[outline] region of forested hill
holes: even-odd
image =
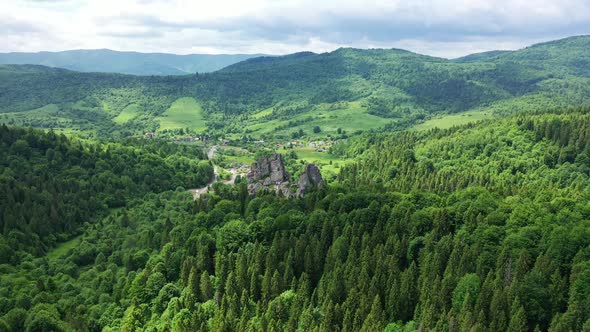
[[[586,106],[545,112],[528,112],[506,118],[444,130],[436,129],[425,132],[404,132],[393,134],[364,135],[348,145],[346,150],[334,148],[335,153],[357,156],[358,161],[344,168],[340,175],[340,181],[352,186],[361,185],[375,187],[385,191],[410,192],[414,189],[440,193],[447,193],[472,186],[483,187],[502,195],[524,195],[533,197],[544,191],[553,195],[585,195],[590,187],[590,108]]]
[[[199,72],[212,72],[240,61],[261,55],[255,54],[250,55],[244,54],[221,54],[217,55],[201,54],[195,54],[183,55],[160,53],[122,52],[105,49],[96,50],[76,50],[56,52],[49,52],[27,53],[22,52],[6,53],[0,53],[0,64],[28,64],[49,66],[84,72],[99,72],[141,75],[184,75]]]
[[[568,103],[564,95],[575,98],[574,104],[588,99],[589,92],[587,88],[588,52],[590,48],[590,37],[583,36],[533,46],[514,52],[501,52],[495,57],[484,57],[477,61],[461,62],[426,56],[396,49],[384,50],[341,49],[325,54],[299,53],[282,57],[250,59],[225,68],[219,73],[227,73],[236,79],[235,85],[243,84],[241,77],[264,77],[269,84],[259,92],[280,91],[284,101],[294,100],[312,103],[330,103],[346,100],[366,99],[368,111],[381,116],[391,118],[404,117],[404,112],[428,114],[446,111],[457,112],[480,106],[491,106],[500,101],[509,101],[518,109],[520,98],[558,104]],[[268,102],[278,103],[282,100],[275,99]],[[251,95],[256,96],[258,90],[253,90]],[[231,105],[231,99],[225,103]]]
[[[201,187],[213,177],[213,168],[200,148],[140,140],[130,140],[118,143],[101,143],[72,139],[52,131],[46,133],[30,129],[9,128],[2,124],[0,128],[0,197],[0,263],[18,263],[26,252],[41,256],[58,243],[68,239],[81,232],[85,224],[92,223],[112,210],[126,206],[131,200],[143,197],[147,194],[182,188]]]
[[[318,119],[322,108],[335,109],[332,115],[336,119],[343,113],[370,118],[376,129],[388,124],[390,128],[402,129],[437,114],[483,109],[503,114],[538,108],[574,106],[590,103],[590,83],[588,55],[590,37],[582,36],[533,46],[519,51],[476,56],[467,61],[441,59],[399,50],[375,50],[341,49],[325,54],[301,53],[280,57],[261,57],[238,63],[218,72],[198,75],[145,77],[105,74],[69,72],[30,66],[0,66],[0,121],[19,125],[64,128],[95,132],[104,136],[120,135],[125,136],[158,129],[167,110],[177,98],[193,96],[204,112],[203,126],[227,134],[245,135],[251,133],[243,120],[255,125],[257,121],[277,120],[286,125],[293,119]],[[270,114],[250,118],[253,114],[270,109]],[[337,121],[328,125],[336,132]]]
[[[0,187],[14,197],[11,211],[23,211],[22,221],[3,237],[2,256],[12,258],[11,264],[0,264],[0,327],[5,330],[100,331],[403,331],[587,331],[590,327],[590,179],[590,111],[587,107],[524,114],[450,129],[423,132],[359,136],[339,151],[358,157],[358,162],[343,169],[339,182],[295,200],[272,195],[247,196],[247,184],[239,180],[234,188],[217,182],[213,191],[195,202],[186,190],[168,191],[126,201],[125,209],[115,209],[98,221],[85,226],[82,236],[42,258],[12,252],[26,241],[27,213],[46,210],[26,202],[31,192],[24,190],[36,176],[24,162],[27,152],[43,172],[55,172],[55,157],[81,167],[64,166],[68,181],[46,191],[47,210],[56,192],[94,185],[82,175],[91,156],[97,156],[96,169],[119,169],[108,162],[130,154],[128,148],[117,147],[110,156],[69,145],[39,150],[61,137],[2,128],[3,158],[13,166],[0,173],[11,184]],[[105,173],[98,185],[118,182]],[[114,197],[122,197],[115,188]]]
[[[590,77],[590,55],[588,51],[590,48],[590,36],[577,36],[544,43],[536,44],[518,51],[510,51],[490,52],[472,55],[454,60],[460,62],[471,61],[487,61],[497,63],[517,63],[535,69],[541,69],[566,74],[586,77]]]

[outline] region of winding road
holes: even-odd
[[[213,164],[214,168],[214,175],[207,185],[201,188],[191,189],[190,190],[195,200],[199,198],[202,195],[207,193],[213,184],[219,181],[219,174],[217,165]],[[231,174],[230,180],[223,181],[224,184],[231,185],[233,184],[237,175],[237,170],[233,168],[229,170]],[[210,148],[207,154],[208,159],[213,163],[214,156],[218,148],[219,147],[215,145]]]

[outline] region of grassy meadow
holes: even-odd
[[[176,100],[161,116],[155,119],[161,124],[159,130],[187,128],[197,131],[203,131],[207,129],[206,123],[202,109],[199,103],[194,98],[184,97]]]
[[[434,128],[446,129],[455,126],[463,125],[469,123],[493,118],[494,116],[492,112],[478,111],[469,111],[461,113],[444,115],[437,116],[426,121],[422,123],[415,125],[412,129],[417,131],[433,129]]]
[[[116,124],[122,125],[133,119],[137,116],[142,112],[141,108],[138,105],[134,104],[130,104],[122,110],[122,111],[119,115],[114,118],[113,117],[113,122],[118,123]]]

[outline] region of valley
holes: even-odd
[[[217,72],[179,76],[144,77],[115,74],[83,73],[30,65],[0,65],[0,103],[0,120],[10,124],[67,130],[100,137],[122,137],[139,136],[147,132],[166,131],[181,137],[185,131],[235,141],[249,137],[253,140],[283,139],[293,136],[324,137],[338,135],[338,129],[352,136],[361,132],[403,130],[441,116],[464,112],[505,115],[540,108],[568,107],[588,103],[590,80],[586,68],[574,64],[588,57],[584,52],[590,42],[589,37],[581,36],[533,46],[519,51],[505,52],[489,58],[446,60],[399,50],[371,50],[343,49],[321,54],[306,53],[277,57],[263,57],[234,64]],[[539,54],[543,54],[548,65],[538,65],[535,58]],[[40,89],[28,90],[25,86],[38,86]],[[555,52],[557,44],[564,52]],[[321,132],[313,132],[317,125]]]
[[[397,49],[340,48],[326,53],[301,52],[282,56],[259,56],[236,62],[212,72],[159,76],[116,73],[76,71],[29,64],[0,64],[0,331],[375,331],[398,332],[423,331],[590,331],[590,36],[578,36],[530,46],[516,51],[478,53],[455,59],[444,59]],[[143,74],[162,67],[147,65],[139,68]]]

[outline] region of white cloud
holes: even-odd
[[[259,53],[280,54],[306,50],[320,52],[332,50],[341,46],[362,47],[395,47],[438,56],[453,57],[477,51],[520,48],[534,42],[590,32],[590,2],[586,0],[403,0],[339,0],[256,0],[252,1],[226,0],[203,1],[173,0],[0,0],[0,32],[3,36],[0,51],[30,51],[90,48],[181,53]]]

